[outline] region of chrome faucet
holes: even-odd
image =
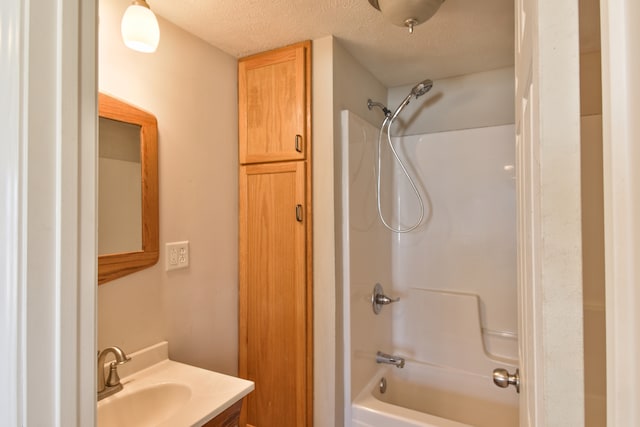
[[[98,401],[118,392],[123,389],[117,370],[117,365],[125,363],[131,360],[119,347],[113,346],[98,352],[97,371],[97,387]],[[111,362],[109,366],[109,374],[106,381],[105,380],[104,366],[106,357],[111,352],[115,357],[115,361]]]
[[[379,351],[376,354],[376,362],[380,364],[390,364],[395,366],[398,368],[403,368],[405,364],[405,359],[401,357],[387,354]]]

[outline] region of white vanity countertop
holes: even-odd
[[[105,409],[118,407],[121,416],[127,411],[135,412],[146,407],[155,408],[150,410],[153,414],[153,425],[160,427],[202,426],[241,399],[254,389],[254,383],[246,380],[173,361],[168,359],[168,344],[164,342],[130,355],[132,361],[118,367],[123,385],[123,390],[98,402],[98,427],[107,427],[111,425],[122,425],[122,417],[107,416]],[[165,409],[171,405],[164,405],[163,402],[174,397],[163,396],[155,402],[153,397],[145,397],[146,403],[137,402],[133,399],[127,401],[128,396],[132,397],[141,391],[153,389],[159,390],[166,385],[178,385],[175,389],[180,391],[176,393],[181,402],[178,409]],[[139,418],[134,424],[139,425],[148,418],[146,414],[140,414],[140,418],[133,413],[127,413],[127,424]]]

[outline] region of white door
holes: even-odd
[[[584,426],[583,357],[580,192],[580,131],[578,2],[574,0],[516,0],[516,145],[518,209],[518,286],[521,396],[520,401],[520,426]]]

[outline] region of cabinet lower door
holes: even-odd
[[[306,315],[306,271],[305,180],[304,162],[292,162],[241,166],[240,174],[240,274],[239,375],[255,382],[255,391],[248,396],[242,420],[255,427],[297,427],[306,425],[306,344],[307,340]]]

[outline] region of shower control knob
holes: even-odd
[[[510,385],[514,385],[518,394],[520,390],[520,384],[519,369],[516,369],[515,374],[511,375],[506,369],[501,368],[493,369],[493,381],[495,385],[502,388],[506,388]]]
[[[377,283],[375,284],[371,299],[372,303],[372,307],[375,314],[379,314],[381,310],[383,305],[387,305],[391,303],[399,301],[399,298],[392,299],[385,295],[384,296],[384,291],[381,284]]]
[[[375,298],[376,303],[382,305],[386,305],[395,302],[399,301],[399,298],[392,299],[388,297],[385,295],[377,295]]]

